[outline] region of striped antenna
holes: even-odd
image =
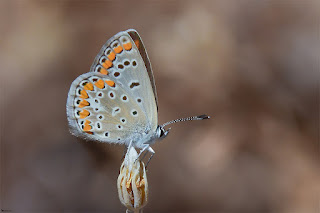
[[[211,117],[207,115],[200,115],[198,116],[194,116],[185,118],[181,118],[170,121],[165,123],[161,125],[161,127],[165,127],[166,126],[174,123],[186,121],[199,120],[209,119]]]

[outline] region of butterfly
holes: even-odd
[[[209,116],[203,115],[173,120],[162,125],[158,125],[158,104],[156,88],[151,66],[146,50],[140,37],[137,31],[133,29],[129,29],[118,33],[108,40],[102,47],[100,51],[94,60],[89,72],[81,75],[72,82],[68,95],[66,109],[70,132],[74,135],[84,139],[108,143],[125,144],[128,149],[132,146],[141,150],[139,156],[146,150],[151,153],[150,160],[155,152],[151,147],[157,140],[162,139],[168,135],[170,128],[166,130],[164,126],[181,121],[194,120],[201,120],[210,118]]]

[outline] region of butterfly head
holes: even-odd
[[[167,131],[162,125],[160,125],[157,127],[156,134],[157,138],[162,139],[166,137],[168,135],[171,128],[170,127]]]

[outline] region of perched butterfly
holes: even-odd
[[[146,150],[152,153],[152,157],[155,152],[150,146],[158,139],[162,139],[168,134],[170,129],[165,130],[164,126],[180,121],[209,119],[209,116],[203,115],[174,120],[158,126],[158,109],[156,88],[150,62],[146,51],[139,35],[136,30],[130,29],[126,31],[120,32],[108,40],[96,57],[91,67],[90,72],[83,74],[76,78],[71,85],[68,96],[66,108],[71,133],[79,137],[90,140],[94,140],[102,142],[124,144],[128,147],[133,147],[141,149],[140,154]]]

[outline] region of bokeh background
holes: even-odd
[[[138,30],[146,46],[153,68],[158,91],[160,124],[176,118],[206,113],[212,116],[211,120],[177,124],[166,139],[153,147],[156,152],[148,170],[148,177],[150,188],[149,202],[144,212],[184,212],[263,213],[267,212],[300,213],[319,212],[319,52],[319,1],[256,0],[198,1],[89,1],[62,0],[54,1],[0,0],[1,133],[1,208],[18,212],[123,212],[125,208],[119,202],[116,186],[123,150],[121,146],[82,141],[70,135],[67,124],[65,106],[70,83],[79,75],[88,71],[94,58],[106,40],[118,32],[130,28]]]

